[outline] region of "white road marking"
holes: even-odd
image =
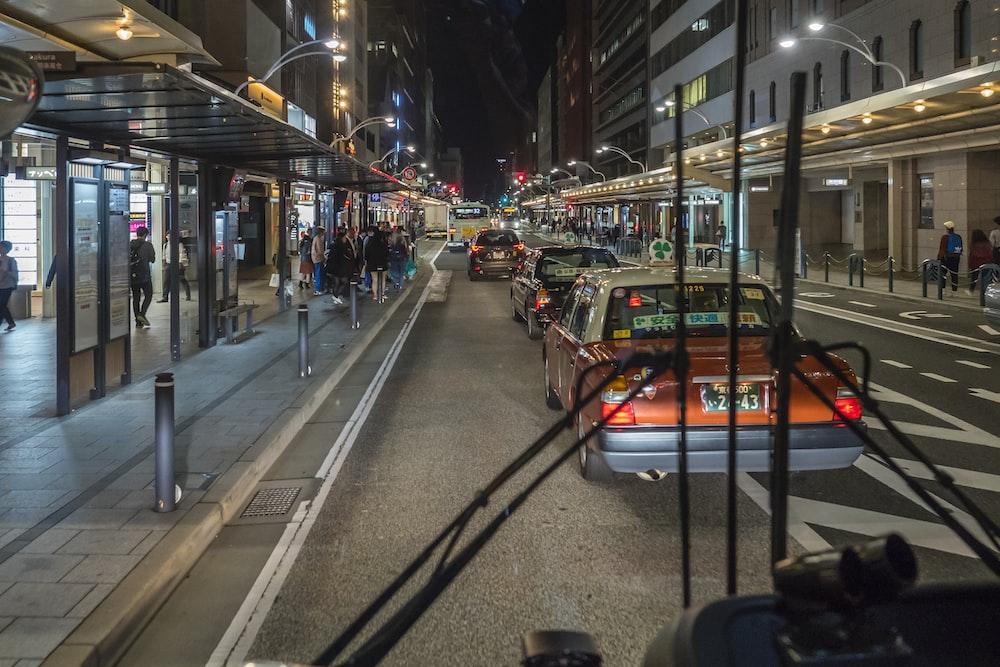
[[[798,296],[809,298],[835,298],[835,294],[827,292],[801,292]]]
[[[995,402],[1000,404],[1000,393],[980,388],[970,388],[970,393],[974,396]]]
[[[978,369],[991,369],[991,366],[972,361],[964,360],[958,359],[960,360],[956,360],[956,363]]]
[[[1000,448],[1000,440],[994,436],[981,430],[967,431],[951,428],[893,420],[893,424],[902,432],[908,435],[931,438],[955,442],[985,446],[993,448]],[[871,419],[868,423],[869,430],[887,430],[880,422]]]
[[[927,319],[937,319],[950,318],[953,316],[945,314],[932,313],[922,310],[918,310],[914,311],[908,311],[899,314],[899,317],[912,320]]]
[[[929,341],[976,352],[988,352],[993,351],[983,346],[988,345],[999,348],[991,343],[986,343],[978,339],[887,319],[871,315],[865,315],[844,309],[805,301],[800,301],[795,304],[799,309],[859,324]],[[978,348],[961,341],[967,341],[979,344]]]
[[[1000,449],[1000,439],[988,432],[938,408],[874,382],[869,383],[876,399],[882,402],[898,403],[915,408],[955,428],[949,428],[896,421],[894,422],[904,433],[972,444],[983,445]],[[869,420],[869,428],[881,428],[881,424],[874,420]]]
[[[988,325],[983,324],[978,326],[979,329],[992,336],[1000,335],[1000,332]]]
[[[902,369],[911,369],[912,366],[901,362],[889,359],[882,359],[881,362],[888,365]]]
[[[430,283],[424,290],[353,413],[329,451],[316,476],[324,479],[315,497],[311,502],[301,504],[292,522],[287,525],[283,534],[207,663],[211,667],[226,665],[242,665],[269,611],[277,597],[323,507],[344,462],[366,421],[430,293]],[[437,272],[435,264],[440,249],[430,263]]]
[[[790,513],[788,524],[788,534],[795,540],[808,552],[828,550],[833,546],[805,522],[794,521]],[[747,473],[738,473],[737,485],[745,493],[766,513],[770,516],[770,502],[769,491],[755,480]]]
[[[956,380],[935,373],[929,372],[921,372],[920,374],[925,377],[939,381],[945,383],[955,383]]]
[[[956,485],[964,487],[994,492],[1000,492],[1000,475],[941,465],[936,465],[939,469],[948,474],[954,479]],[[933,480],[934,476],[923,464],[918,461],[899,458],[892,459],[909,474],[917,479]]]
[[[849,303],[869,308],[876,308],[877,306],[873,304],[863,302],[855,301],[851,301],[847,302]]]

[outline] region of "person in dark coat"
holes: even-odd
[[[131,240],[129,246],[130,281],[133,303],[133,311],[137,328],[151,325],[146,315],[153,295],[153,288],[151,274],[151,266],[156,260],[154,247],[148,240],[148,229],[141,226],[136,229],[136,238]]]
[[[360,247],[360,241],[357,236],[357,228],[352,228],[343,234],[339,234],[332,252],[332,263],[334,268],[333,277],[333,302],[338,305],[343,304],[343,300],[348,294],[349,285],[351,278],[358,274],[358,251]]]
[[[365,257],[365,271],[372,275],[373,295],[373,301],[380,301],[384,294],[386,278],[385,274],[389,267],[389,255],[387,237],[382,233],[377,231],[369,237],[364,249]],[[377,287],[381,286],[381,293]]]

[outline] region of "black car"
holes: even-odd
[[[570,246],[548,246],[532,249],[526,256],[520,269],[514,274],[511,286],[511,300],[512,316],[515,321],[522,319],[527,322],[528,336],[533,339],[541,339],[546,325],[557,317],[567,295],[580,274],[594,269],[613,268],[621,266],[612,252],[604,248],[582,245]]]
[[[504,276],[512,275],[523,259],[525,250],[525,244],[519,240],[514,232],[507,230],[487,230],[479,233],[474,239],[469,248],[469,258],[468,273],[470,280],[477,280],[483,277],[503,275]]]

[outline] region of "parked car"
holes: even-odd
[[[987,321],[993,324],[1000,325],[1000,282],[995,282],[987,286],[985,294],[985,302],[984,313]]]
[[[520,268],[514,274],[511,286],[511,307],[513,320],[525,320],[529,339],[540,339],[548,323],[558,315],[566,296],[581,273],[597,269],[612,268],[621,266],[613,253],[607,249],[584,245],[570,246],[544,246],[528,251]]]
[[[607,371],[582,372],[597,361],[617,359],[620,365],[639,349],[645,352],[672,348],[677,321],[673,268],[634,267],[608,270],[581,275],[568,295],[560,317],[547,328],[543,350],[544,381],[547,403],[554,408],[573,405],[581,376],[580,396],[585,395],[609,376]],[[725,472],[727,468],[728,425],[728,272],[716,269],[690,269],[686,275],[689,311],[686,317],[690,360],[687,386],[688,464],[691,472]],[[587,480],[611,478],[612,473],[648,473],[653,479],[678,469],[677,384],[672,374],[660,376],[610,419],[609,424],[580,450],[579,467]],[[775,376],[766,349],[777,306],[773,293],[758,277],[743,275],[739,289],[740,367],[738,395],[738,470],[761,471],[769,470],[770,423],[775,397]],[[790,470],[835,469],[849,466],[862,454],[863,444],[842,421],[802,384],[792,379]],[[650,372],[643,368],[619,368],[599,399],[584,407],[576,427],[581,436],[604,415],[609,415]],[[860,401],[814,358],[802,358],[797,364],[849,418],[864,426]],[[843,359],[835,360],[852,382],[855,374]]]
[[[509,276],[522,261],[525,253],[525,245],[514,232],[507,230],[491,230],[481,230],[475,237],[469,248],[469,254],[468,275],[471,280],[477,280],[483,277],[502,275]]]

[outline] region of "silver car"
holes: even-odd
[[[989,323],[1000,325],[1000,282],[995,282],[986,287],[984,314]]]

